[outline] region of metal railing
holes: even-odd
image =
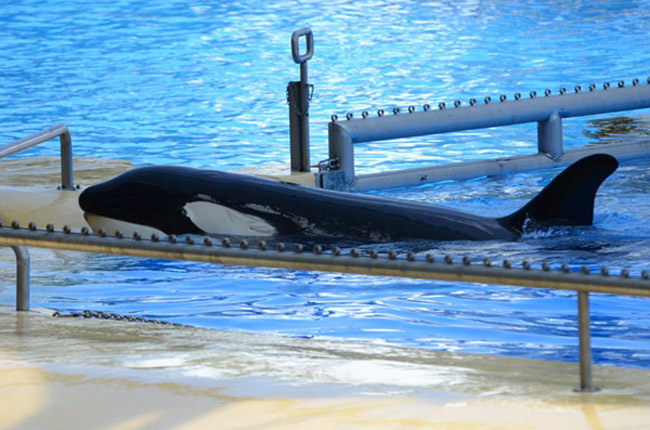
[[[233,245],[227,237],[220,241],[207,237],[198,242],[191,235],[180,241],[174,237],[143,239],[137,233],[131,238],[124,237],[117,231],[113,237],[102,232],[98,235],[90,234],[86,227],[79,233],[73,233],[67,226],[58,232],[49,224],[45,230],[40,230],[32,223],[26,228],[21,228],[15,221],[11,227],[0,227],[0,246],[10,246],[15,250],[18,266],[17,293],[17,310],[29,310],[29,256],[25,247],[33,247],[161,259],[194,261],[221,264],[266,267],[299,270],[333,272],[477,283],[577,291],[580,363],[580,391],[594,391],[591,373],[590,321],[588,296],[590,292],[650,297],[650,274],[645,270],[633,277],[627,270],[621,270],[618,276],[612,276],[605,267],[597,274],[592,273],[584,266],[580,272],[571,272],[566,264],[555,270],[543,263],[537,267],[524,261],[518,269],[505,260],[500,267],[486,259],[479,262],[466,257],[456,261],[450,256],[436,259],[431,254],[419,255],[408,253],[401,255],[391,251],[384,255],[371,251],[362,252],[352,248],[346,256],[336,247],[326,252],[318,245],[309,250],[298,244],[290,248],[280,243],[271,248],[264,241],[254,244],[243,241]]]
[[[59,124],[48,128],[40,132],[19,140],[0,146],[0,159],[4,158],[55,138],[59,136],[60,142],[61,174],[61,188],[67,190],[74,190],[73,169],[73,162],[71,136],[66,125]]]
[[[345,120],[338,120],[334,115],[329,125],[329,160],[335,160],[334,168],[320,173],[320,183],[324,188],[364,190],[390,187],[414,185],[446,179],[466,179],[483,175],[515,172],[567,165],[592,151],[608,153],[622,160],[650,155],[650,141],[638,144],[609,144],[564,151],[562,133],[562,119],[646,108],[650,108],[650,77],[644,83],[635,78],[628,87],[620,80],[614,89],[606,82],[600,90],[593,84],[583,91],[581,87],[576,86],[573,93],[567,93],[566,89],[560,89],[559,94],[551,95],[551,90],[546,90],[543,96],[532,92],[526,98],[517,93],[511,101],[503,94],[494,102],[487,96],[481,105],[473,98],[466,107],[459,101],[455,101],[452,108],[440,103],[437,110],[425,104],[419,112],[414,106],[409,107],[406,113],[396,108],[390,114],[380,110],[375,117],[364,112],[359,119],[348,113]],[[537,122],[538,154],[403,170],[365,175],[356,175],[354,163],[354,145],[359,143],[520,124]]]

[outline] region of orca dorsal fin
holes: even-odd
[[[593,221],[594,200],[598,189],[604,180],[612,174],[618,167],[618,161],[612,156],[605,154],[595,154],[581,159],[568,167],[556,177],[534,198],[522,208],[510,215],[499,219],[501,223],[517,231],[522,233],[524,223],[527,218],[547,224],[554,225],[592,225]]]

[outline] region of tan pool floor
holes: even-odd
[[[577,383],[577,364],[434,352],[378,345],[301,339],[113,321],[53,318],[49,310],[15,313],[10,307],[0,307],[0,429],[338,429],[342,428],[367,429],[647,429],[650,425],[650,371],[595,366],[595,383],[604,390],[591,394],[580,394],[570,391]]]

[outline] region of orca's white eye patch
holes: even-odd
[[[248,236],[272,236],[277,233],[276,229],[263,219],[255,216],[239,212],[233,209],[210,202],[200,201],[187,203],[183,208],[188,218],[200,229],[207,233],[216,234],[226,234]]]

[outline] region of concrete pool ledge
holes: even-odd
[[[588,395],[570,391],[577,383],[577,363],[569,363],[437,352],[375,344],[306,339],[114,321],[53,318],[48,310],[17,313],[5,306],[0,307],[0,428],[14,429],[75,428],[136,429],[278,429],[361,428],[384,429],[421,428],[454,429],[645,429],[650,418],[650,371],[599,366],[594,367],[595,383],[604,390]]]

